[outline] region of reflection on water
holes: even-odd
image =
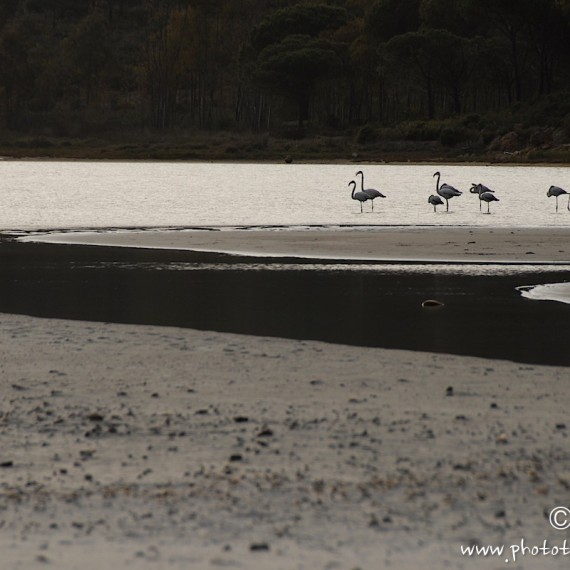
[[[216,256],[189,252],[136,251],[107,248],[21,244],[0,242],[0,311],[54,317],[115,322],[167,325],[250,334],[324,340],[328,342],[474,355],[528,362],[570,365],[570,354],[564,346],[552,344],[546,330],[555,331],[561,338],[570,336],[570,307],[561,303],[535,303],[522,297],[516,289],[522,283],[533,284],[570,279],[570,272],[564,269],[494,273],[422,271],[401,266],[333,265],[286,265],[259,264],[254,271],[247,265],[222,264]],[[422,308],[425,299],[437,299],[446,305],[436,311]]]

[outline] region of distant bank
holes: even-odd
[[[359,142],[358,133],[342,134],[335,133],[315,134],[308,132],[299,133],[297,138],[285,138],[266,133],[235,133],[231,132],[177,133],[160,134],[141,132],[80,138],[65,138],[45,136],[8,134],[0,137],[0,157],[8,159],[113,160],[181,160],[212,161],[299,162],[347,163],[352,162],[392,163],[423,162],[448,163],[537,164],[570,164],[570,145],[553,142],[549,144],[536,144],[531,140],[521,140],[514,131],[495,138],[493,143],[487,145],[462,142],[452,145],[436,140],[409,140],[413,135],[407,134],[408,138],[396,138],[394,134],[378,130],[378,136],[371,142]]]

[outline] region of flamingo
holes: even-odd
[[[430,195],[428,199],[428,203],[432,204],[434,207],[434,212],[436,212],[436,206],[439,205],[443,205],[443,202],[439,195]]]
[[[462,192],[451,186],[445,183],[440,186],[440,179],[441,175],[440,172],[437,172],[432,176],[436,177],[437,175],[436,190],[439,195],[445,199],[446,203],[446,211],[449,211],[449,207],[448,200],[453,197],[462,195]]]
[[[556,212],[558,212],[558,197],[561,195],[567,194],[569,193],[565,190],[559,187],[555,186],[550,186],[549,190],[547,192],[547,197],[555,196],[556,200]],[[570,211],[570,194],[569,196],[568,208]]]
[[[363,171],[356,172],[356,176],[361,175],[361,191],[368,195],[372,205],[372,211],[374,211],[374,199],[378,197],[385,198],[386,196],[376,189],[372,188],[366,189],[364,187],[364,175]]]
[[[493,192],[492,191],[490,192],[483,192],[479,194],[480,205],[481,207],[481,201],[485,201],[487,204],[488,208],[487,213],[490,214],[490,202],[495,201],[499,201],[499,199],[495,196]]]
[[[362,209],[363,202],[368,201],[366,200],[370,199],[369,195],[362,191],[356,192],[356,182],[353,180],[348,183],[348,187],[352,185],[352,190],[351,195],[352,199],[360,201],[361,213],[363,213],[363,207]]]
[[[493,201],[493,199],[482,198],[482,194],[487,193],[494,194],[494,191],[484,185],[480,183],[478,184],[472,183],[470,190],[471,193],[478,194],[480,203],[480,212],[481,210],[481,204],[482,200],[487,202],[489,204],[490,201]],[[495,200],[498,201],[498,199]]]

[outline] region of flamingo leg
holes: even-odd
[[[448,213],[449,209],[449,203],[447,197],[446,199],[446,210]]]
[[[556,200],[556,212],[558,212],[558,196],[555,196]]]

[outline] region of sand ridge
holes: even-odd
[[[393,261],[397,260],[437,262],[455,261],[481,263],[570,263],[570,228],[552,227],[548,228],[436,227],[388,227],[374,226],[366,227],[352,226],[340,228],[328,228],[324,227],[297,229],[274,228],[270,229],[256,228],[241,229],[215,228],[163,230],[129,231],[75,232],[31,236],[24,239],[57,243],[74,243],[123,247],[161,248],[214,252],[262,257],[289,257],[327,259],[347,259],[369,261]]]

